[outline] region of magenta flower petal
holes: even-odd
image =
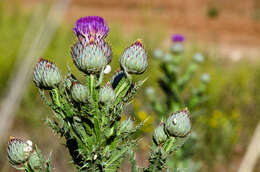
[[[182,42],[186,39],[185,38],[183,35],[179,34],[174,34],[173,36],[172,34],[171,40],[172,38],[172,42]]]
[[[103,18],[98,16],[86,16],[88,17],[83,17],[77,20],[74,29],[73,29],[78,38],[81,42],[87,43],[91,40],[97,41],[101,41],[106,38],[107,35],[109,31],[109,27],[106,24]]]

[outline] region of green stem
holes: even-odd
[[[90,75],[90,93],[93,98],[93,94],[95,86],[95,80],[96,82],[95,77],[95,75],[91,74]]]

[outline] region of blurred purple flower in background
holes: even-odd
[[[173,34],[171,38],[172,42],[183,42],[185,39],[185,37],[181,34]]]
[[[103,39],[105,39],[109,31],[109,28],[107,24],[105,23],[103,18],[98,16],[90,16],[86,17],[83,17],[78,20],[77,21],[73,30],[77,36],[80,42],[84,43],[84,44],[89,42],[92,40],[96,42],[97,41],[103,41]]]

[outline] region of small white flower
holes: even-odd
[[[110,65],[106,65],[105,69],[104,70],[104,74],[109,74],[111,71],[111,66]]]
[[[31,152],[32,151],[32,147],[30,146],[28,146],[24,148],[24,152]]]
[[[95,154],[93,158],[95,161],[97,158],[97,154]]]
[[[27,140],[26,143],[30,146],[32,147],[32,143],[33,144],[31,140]]]

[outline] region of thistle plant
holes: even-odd
[[[133,120],[129,118],[125,120],[121,119],[124,108],[133,98],[146,79],[137,81],[134,81],[132,75],[141,75],[146,71],[148,64],[147,54],[144,48],[142,41],[139,39],[123,51],[120,61],[120,70],[116,72],[107,83],[103,84],[104,73],[110,70],[108,66],[112,59],[112,50],[106,40],[109,29],[103,18],[96,16],[90,16],[79,19],[76,23],[74,30],[77,37],[77,42],[71,47],[71,54],[73,61],[76,66],[84,75],[85,81],[80,81],[69,71],[63,80],[60,70],[54,63],[42,58],[37,63],[33,73],[33,81],[38,88],[43,101],[53,110],[54,114],[51,118],[46,120],[47,124],[64,140],[71,157],[73,163],[79,171],[101,171],[110,172],[117,171],[122,161],[125,157],[129,157],[132,167],[133,172],[143,171],[148,172],[160,171],[166,167],[166,163],[167,157],[181,146],[188,137],[191,129],[191,123],[187,109],[173,113],[166,121],[161,123],[155,131],[150,153],[149,164],[147,168],[137,167],[134,152],[140,140],[135,134],[144,125],[145,120],[135,126]],[[21,161],[26,169],[26,162],[35,154],[31,152],[22,152],[23,158]],[[10,156],[10,163],[16,166],[14,158]],[[9,143],[8,153],[13,152],[13,147]],[[42,163],[43,158],[39,158]],[[32,168],[31,171],[37,171]]]
[[[199,113],[201,115],[201,107],[200,111],[196,108],[207,100],[206,90],[207,90],[208,83],[210,80],[210,75],[207,73],[199,74],[200,65],[205,61],[203,54],[199,53],[194,54],[191,60],[187,60],[185,57],[185,36],[178,34],[176,34],[171,37],[171,43],[170,52],[166,53],[159,49],[154,50],[154,58],[160,61],[160,67],[163,74],[158,80],[159,85],[164,94],[164,99],[158,99],[159,95],[156,95],[155,90],[151,87],[146,88],[146,94],[149,100],[152,110],[164,121],[167,117],[166,115],[172,112],[177,111],[184,108],[184,107],[188,107],[193,114],[192,118],[195,122]],[[194,130],[186,144],[190,146],[185,147],[177,152],[174,157],[173,163],[174,168],[189,168],[189,171],[197,171],[199,168],[199,163],[192,162],[191,158],[194,154],[196,148],[197,147],[193,145],[198,141],[198,134]],[[197,75],[200,75],[197,81],[197,86],[194,86],[192,79]]]
[[[161,117],[165,117],[167,113],[173,112],[181,109],[185,107],[188,107],[190,111],[194,111],[194,109],[207,100],[206,90],[208,83],[210,80],[210,75],[207,73],[203,73],[199,78],[197,87],[194,86],[191,81],[198,73],[199,68],[200,70],[200,65],[204,62],[205,58],[202,53],[195,53],[190,61],[189,60],[187,65],[183,67],[183,65],[187,60],[184,55],[184,43],[185,39],[183,35],[176,34],[171,37],[172,43],[170,50],[170,53],[165,53],[159,49],[154,50],[154,57],[160,61],[160,67],[162,71],[163,75],[159,78],[158,82],[161,88],[165,95],[165,100],[159,100],[156,97],[155,91],[151,87],[146,90],[147,95],[152,105],[153,110]],[[187,87],[191,87],[191,89],[187,89]],[[164,103],[160,102],[164,101]],[[193,117],[195,116],[193,113]]]

